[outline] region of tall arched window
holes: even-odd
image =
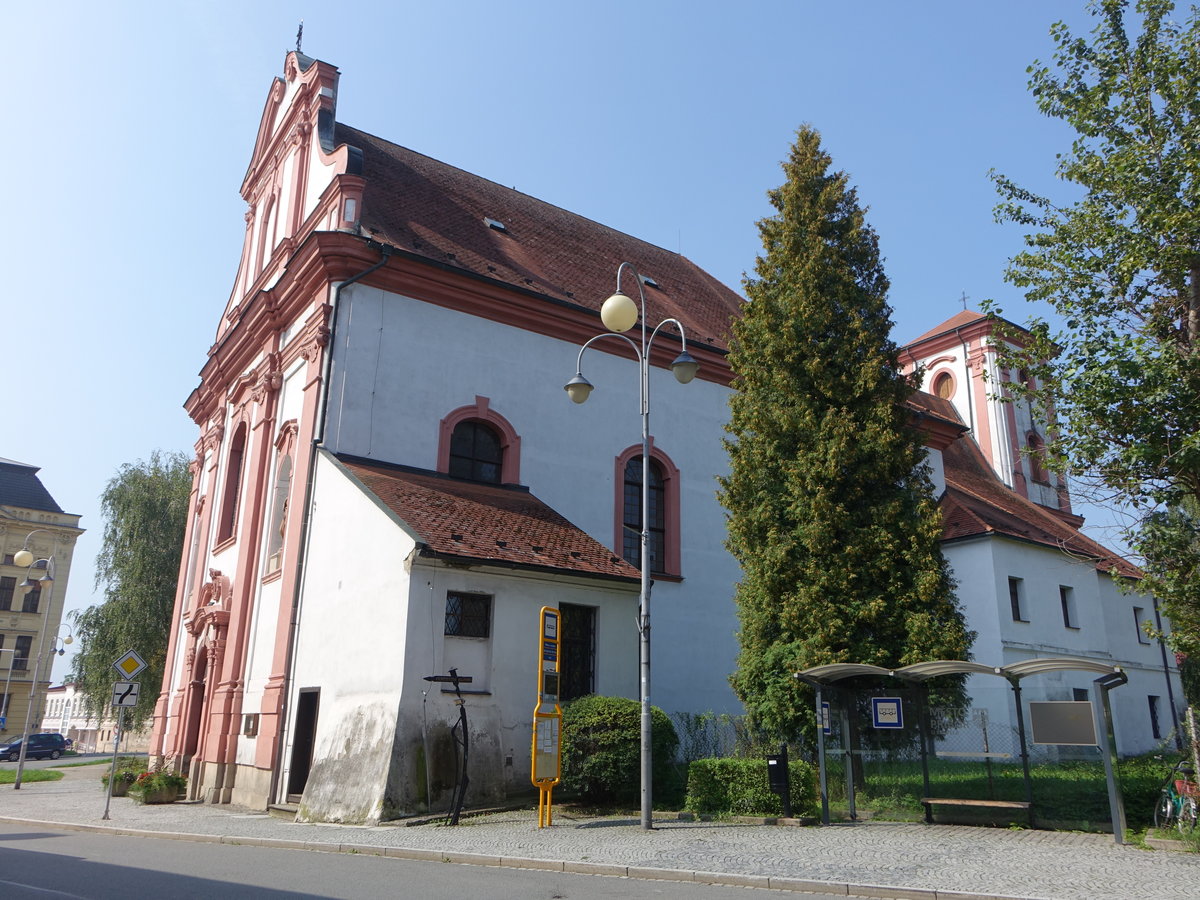
[[[497,432],[488,425],[479,421],[469,420],[458,423],[454,428],[451,436],[448,473],[453,477],[498,484],[502,481],[502,460],[501,439]]]
[[[648,524],[651,571],[659,575],[676,576],[681,575],[680,481],[679,470],[661,450],[652,447],[649,469],[649,511]],[[641,445],[635,445],[616,457],[615,481],[616,493],[614,550],[633,566],[640,568],[641,494],[642,462]]]
[[[218,543],[233,537],[236,526],[246,440],[246,426],[243,422],[237,429],[232,440],[226,466],[226,474],[217,537]]]
[[[624,474],[623,530],[622,555],[632,566],[641,567],[642,496],[642,457],[638,456],[626,462]],[[665,572],[665,500],[664,479],[661,465],[652,458],[649,466],[648,529],[650,560],[650,571],[660,573]]]

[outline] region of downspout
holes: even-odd
[[[277,802],[280,776],[286,763],[289,694],[293,683],[294,650],[298,623],[298,607],[306,570],[312,499],[318,448],[323,442],[327,415],[329,383],[341,292],[345,288],[358,282],[387,264],[393,249],[390,245],[379,245],[381,261],[341,282],[333,289],[327,349],[323,363],[320,404],[309,458],[299,542],[299,557],[296,563],[297,575],[293,590],[284,668],[286,678],[281,698],[278,756],[276,765],[272,767],[269,796],[272,802]]]

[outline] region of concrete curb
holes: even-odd
[[[828,882],[760,875],[667,869],[574,861],[565,861],[448,851],[386,847],[362,844],[152,831],[115,826],[59,822],[0,816],[0,823],[25,826],[38,826],[78,832],[103,833],[135,837],[351,854],[480,866],[533,869],[578,874],[756,888],[803,893],[826,893],[839,896],[873,898],[877,900],[1043,900],[1039,898],[844,882]]]

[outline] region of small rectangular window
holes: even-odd
[[[243,736],[257,736],[259,724],[259,714],[245,714],[243,718]]]
[[[40,585],[34,585],[24,596],[22,604],[22,612],[37,614],[40,601]]]
[[[1160,739],[1163,737],[1160,723],[1159,710],[1160,697],[1153,695],[1148,695],[1148,701],[1151,724],[1152,735],[1154,739]]]
[[[447,592],[444,635],[456,637],[483,638],[490,637],[491,595],[457,592]]]
[[[1082,688],[1072,688],[1072,699],[1077,702],[1084,702],[1089,701],[1089,693],[1088,689]]]
[[[1133,607],[1133,611],[1136,633],[1139,643],[1147,645],[1151,643],[1150,639],[1143,626],[1144,616],[1144,608],[1140,607]]]
[[[15,593],[16,579],[14,576],[4,576],[0,578],[0,611],[12,610],[12,601]]]
[[[1013,621],[1018,622],[1029,622],[1023,603],[1023,579],[1010,577],[1008,580],[1009,596]]]
[[[21,635],[16,638],[14,658],[12,664],[12,668],[16,670],[27,670],[32,644],[32,636],[28,635]]]
[[[1064,626],[1071,629],[1078,629],[1079,625],[1074,604],[1073,588],[1066,586],[1059,586],[1060,602]]]

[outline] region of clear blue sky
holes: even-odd
[[[340,67],[339,120],[684,254],[737,290],[760,248],[755,222],[770,211],[764,194],[781,180],[779,165],[799,123],[819,128],[836,165],[849,173],[881,239],[899,343],[961,310],[960,296],[999,299],[1018,322],[1027,316],[1024,302],[1001,276],[1022,235],[993,221],[992,167],[1037,190],[1053,190],[1054,155],[1070,145],[1067,127],[1041,117],[1026,89],[1026,66],[1051,54],[1048,26],[1059,18],[1090,31],[1082,0],[771,2],[491,2],[343,4],[217,1],[15,4],[6,14],[6,211],[1,226],[8,282],[2,295],[6,414],[0,455],[40,466],[42,480],[64,509],[84,516],[66,607],[89,605],[100,530],[98,495],[120,464],[146,458],[155,448],[191,452],[198,433],[180,406],[194,386],[232,285],[245,227],[239,190],[269,87],[304,18],[303,51]]]

